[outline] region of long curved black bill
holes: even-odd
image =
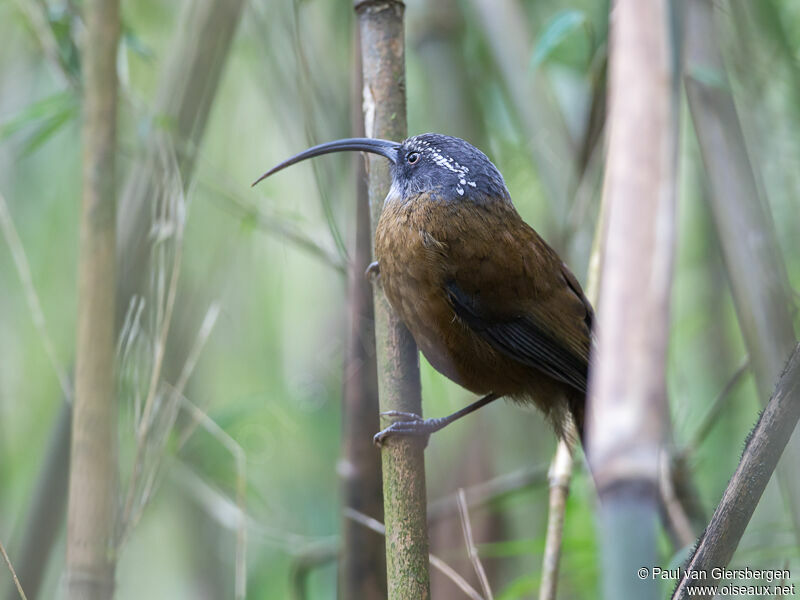
[[[306,159],[329,153],[344,151],[360,151],[378,154],[387,158],[394,164],[397,160],[397,150],[402,144],[386,140],[371,138],[346,138],[318,145],[299,153],[280,163],[259,177],[250,187],[254,186],[267,177],[283,169]]]

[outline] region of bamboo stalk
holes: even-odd
[[[566,506],[574,465],[572,451],[564,440],[559,441],[547,475],[549,487],[548,520],[546,538],[542,564],[542,575],[539,593],[539,600],[556,600],[557,588]],[[606,220],[608,209],[607,194],[600,206],[589,262],[586,291],[587,298],[594,307],[597,303],[600,277],[599,264],[606,246]]]
[[[48,435],[48,441],[43,460],[38,472],[34,489],[28,502],[29,507],[22,533],[22,540],[17,555],[18,573],[19,579],[31,598],[38,598],[52,550],[56,543],[64,521],[68,481],[70,446],[70,426],[72,419],[72,404],[63,399],[61,403],[56,417]],[[16,598],[18,592],[9,588],[6,594],[6,599]]]
[[[772,397],[749,438],[739,464],[690,560],[682,571],[682,578],[672,596],[673,600],[681,600],[689,597],[712,598],[714,594],[701,594],[698,588],[715,587],[720,579],[713,577],[712,569],[725,567],[729,562],[800,417],[800,344],[798,344],[776,386]],[[705,579],[692,579],[692,575],[705,574]],[[694,594],[688,591],[695,587]]]
[[[128,173],[120,200],[118,249],[117,324],[119,329],[134,296],[145,298],[155,306],[162,307],[161,301],[150,287],[150,277],[154,268],[152,235],[153,225],[190,185],[193,178],[198,149],[201,145],[243,8],[243,0],[185,0],[178,17],[179,31],[171,45],[161,72],[152,113],[169,125],[161,129],[155,128],[142,152]],[[158,462],[144,459],[151,450],[152,431],[156,429],[150,418],[153,403],[164,381],[176,382],[177,395],[183,394],[187,383],[184,375],[191,372],[191,342],[182,339],[187,332],[200,328],[198,314],[191,311],[173,315],[172,307],[179,291],[178,278],[181,274],[182,230],[176,227],[175,255],[170,268],[168,300],[165,304],[166,320],[160,324],[148,396],[136,433],[136,452],[121,515],[119,544],[124,544],[146,504],[141,496]],[[236,591],[239,597],[244,595],[243,542],[237,529]],[[179,351],[165,354],[167,344]],[[168,402],[175,403],[175,391]]]
[[[192,123],[191,132],[178,130],[175,135],[189,138],[189,146],[193,148],[199,145],[227,51],[241,11],[241,4],[227,0],[214,0],[214,6],[196,2],[187,2],[187,10],[193,10],[193,18],[185,12],[184,36],[179,37],[169,54],[171,66],[165,69],[155,113],[173,114],[177,123]],[[36,597],[47,564],[46,559],[55,540],[64,514],[63,508],[58,508],[57,499],[66,497],[70,439],[69,426],[62,436],[61,419],[71,420],[72,386],[60,365],[53,363],[69,403],[63,407],[53,431],[54,440],[48,447],[36,488],[35,497],[24,528],[19,575],[32,597]],[[143,159],[132,172],[121,204],[136,206],[147,216],[151,213],[145,202],[155,195],[153,184],[159,180],[146,166],[153,166],[153,157]],[[27,265],[20,263],[20,273],[35,323],[40,330],[49,355],[52,359],[51,344],[41,327],[43,323],[35,293],[28,284]],[[121,235],[118,256],[129,257],[137,252],[142,241],[139,237]],[[118,294],[118,304],[123,315],[128,304],[133,272],[127,270],[127,277],[118,278],[117,286],[129,290]],[[175,77],[175,73],[196,73],[195,86],[185,93],[186,77]],[[214,44],[196,42],[209,37],[203,33],[214,27]],[[184,182],[188,185],[190,169],[186,169]],[[63,481],[51,473],[64,473]],[[149,152],[161,151],[158,146],[153,145]],[[19,254],[13,247],[15,260]],[[144,269],[137,266],[138,272],[144,273]],[[202,93],[198,92],[198,83],[202,88]],[[183,165],[191,166],[187,160]]]
[[[201,144],[232,41],[241,16],[243,0],[190,0],[185,2],[178,19],[180,26],[164,67],[152,112],[170,125],[168,129],[155,131],[151,142],[129,172],[119,205],[119,269],[118,318],[120,323],[128,307],[128,301],[135,294],[146,296],[144,288],[151,247],[149,240],[153,211],[151,205],[158,196],[158,187],[163,178],[163,162],[159,159],[163,151],[165,138],[170,142],[165,145],[176,150],[179,173],[186,189],[193,176],[197,148]]]
[[[485,600],[457,571],[436,555],[430,554],[428,558],[431,566],[440,572],[454,583],[466,596],[472,600]],[[385,526],[381,523],[367,516],[345,508],[345,516],[378,533],[385,535]]]
[[[51,551],[64,520],[66,502],[69,466],[70,430],[72,419],[72,384],[63,366],[57,358],[53,342],[48,332],[44,314],[39,297],[34,287],[29,262],[13,221],[5,198],[0,193],[0,229],[11,252],[32,320],[38,332],[52,368],[58,379],[63,394],[58,415],[48,437],[48,445],[29,504],[30,508],[25,520],[19,553],[19,579],[33,598],[37,597]],[[6,596],[10,599],[18,596],[17,586],[10,586]]]
[[[342,455],[338,469],[341,478],[344,506],[383,521],[381,458],[372,443],[372,436],[378,429],[378,391],[372,291],[365,272],[371,260],[372,242],[366,173],[362,156],[355,156],[353,161],[356,196],[355,248],[348,266],[348,336],[343,395]],[[365,600],[386,599],[385,543],[382,537],[342,515],[342,545],[339,569],[339,594],[341,598],[357,598]],[[354,137],[364,137],[364,125],[361,117],[360,100],[363,85],[359,34],[355,27],[351,102],[353,107],[352,124]]]
[[[408,436],[397,436],[383,445],[382,454],[388,598],[423,600],[430,597],[424,454],[424,440]],[[406,122],[403,3],[395,0],[355,1],[360,28],[364,85],[362,93],[366,136],[400,140],[406,138]],[[374,286],[375,325],[380,409],[384,411],[395,410],[422,414],[417,348],[409,332],[392,311],[380,286]],[[369,198],[373,233],[390,183],[388,163],[380,157],[369,157],[367,165]]]
[[[549,492],[548,519],[545,546],[542,563],[542,574],[539,592],[539,600],[555,600],[556,596],[567,498],[569,491],[573,465],[572,451],[564,440],[559,440],[556,451],[548,472]]]
[[[75,388],[73,412],[67,528],[66,581],[67,597],[84,600],[112,598],[116,558],[113,550],[117,500],[117,475],[115,377],[114,363],[116,210],[114,174],[118,83],[116,69],[116,54],[120,28],[118,0],[88,0],[85,5],[86,35],[82,54],[85,78],[85,95],[83,137],[83,194],[78,272],[78,311]]]
[[[791,293],[783,259],[777,244],[774,224],[768,207],[762,197],[749,157],[733,99],[728,88],[725,67],[714,35],[713,6],[710,0],[692,0],[688,3],[687,32],[687,63],[685,84],[689,107],[711,189],[709,199],[731,287],[735,307],[760,397],[769,399],[774,384],[796,340],[790,309]],[[800,480],[794,471],[783,465],[779,469],[779,483],[787,494],[796,539],[800,542]],[[800,437],[795,436],[790,442],[789,454],[796,461],[800,455]],[[708,84],[701,75],[710,72],[722,83]]]
[[[658,582],[635,577],[638,566],[657,564],[656,531],[659,518],[658,472],[668,414],[666,402],[665,370],[669,323],[669,297],[673,262],[677,141],[677,118],[673,55],[670,34],[669,1],[641,2],[634,0],[616,0],[611,24],[609,62],[609,143],[604,194],[608,213],[598,304],[598,343],[590,379],[587,454],[598,490],[598,524],[603,570],[603,596],[608,599],[660,598]]]
[[[479,581],[486,600],[494,600],[493,594],[491,590],[486,572],[480,560],[477,547],[475,543],[466,500],[466,496],[463,488],[459,488],[457,493],[459,512],[461,518],[462,530],[468,555],[475,571]]]

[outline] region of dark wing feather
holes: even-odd
[[[465,293],[453,282],[446,284],[446,289],[456,315],[469,327],[503,354],[523,364],[533,367],[581,392],[586,393],[588,366],[586,359],[576,354],[561,343],[530,316],[520,316],[504,320],[500,320],[488,314],[476,298]],[[591,319],[591,313],[587,313],[587,321]]]

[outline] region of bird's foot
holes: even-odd
[[[376,434],[373,439],[374,443],[380,448],[387,438],[394,435],[411,436],[424,438],[424,445],[427,446],[429,436],[443,427],[447,423],[443,423],[443,419],[424,419],[420,416],[414,413],[393,410],[380,413],[382,417],[399,419]]]
[[[374,282],[380,275],[380,266],[378,261],[373,261],[375,262],[370,263],[365,272],[365,276],[370,282]]]
[[[381,413],[382,417],[399,419],[375,435],[373,439],[374,443],[380,447],[388,436],[395,435],[402,435],[424,437],[425,446],[427,446],[428,438],[431,434],[443,428],[453,422],[503,396],[495,393],[489,393],[466,407],[447,416],[429,419],[425,419],[414,413],[393,410]]]

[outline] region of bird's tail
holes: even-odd
[[[569,409],[571,416],[575,431],[573,434],[576,433],[578,438],[585,450],[586,433],[585,428],[585,420],[586,394],[570,394],[568,401]]]

